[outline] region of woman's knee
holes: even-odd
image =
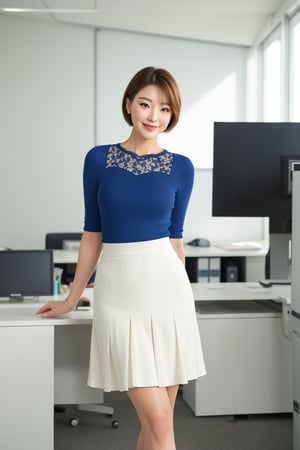
[[[151,414],[147,416],[144,422],[144,428],[146,427],[148,432],[155,436],[163,436],[169,434],[173,429],[173,416],[171,408],[161,407],[163,408],[157,407],[151,412]]]

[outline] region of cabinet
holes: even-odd
[[[196,416],[252,414],[287,412],[292,412],[292,349],[291,342],[282,335],[282,321],[281,304],[277,304],[272,301],[236,301],[217,301],[197,302],[197,317],[202,343],[207,372],[207,375],[189,383],[183,387],[183,397]]]
[[[203,273],[204,282],[210,281],[233,282],[242,282],[246,281],[246,257],[224,257],[220,258],[204,257],[186,257],[186,269],[191,283],[192,282],[198,282],[202,278],[201,275]],[[214,266],[212,268],[212,261],[214,262]],[[264,278],[263,274],[260,278]],[[217,262],[217,268],[216,265],[216,260]]]
[[[0,338],[1,343],[0,348],[1,370],[0,381],[0,395],[1,399],[0,410],[1,423],[0,448],[7,450],[14,450],[24,448],[35,450],[41,449],[46,450],[53,450],[54,446],[53,437],[53,399],[54,395],[53,384],[53,367],[54,355],[53,351],[54,329],[50,326],[34,326],[29,326],[18,318],[18,323],[11,323],[9,314],[8,321],[6,315],[7,309],[1,311]],[[32,308],[28,311],[34,316]],[[16,310],[12,307],[8,312]]]
[[[217,259],[219,260],[219,279],[215,280],[208,275],[207,281],[234,281],[238,282],[253,281],[257,281],[265,278],[265,260],[268,249],[267,247],[260,250],[244,251],[237,250],[231,251],[225,250],[214,246],[203,248],[186,245],[185,244],[186,266],[187,273],[191,282],[194,283],[199,281],[199,269],[202,263],[206,264],[209,270],[212,266],[211,262]]]

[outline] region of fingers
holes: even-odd
[[[48,309],[43,312],[37,312],[37,315],[41,317],[54,317],[58,315],[53,309],[50,308]]]
[[[37,315],[45,312],[51,310],[51,308],[49,304],[46,304],[42,306],[36,313]]]
[[[41,307],[36,313],[36,315],[38,315],[41,317],[48,318],[52,318],[62,314],[65,314],[69,312],[69,310],[64,303],[65,302],[55,301],[51,301],[53,302],[49,302]]]
[[[46,318],[48,318],[54,317],[58,314],[54,314],[56,313],[52,310],[49,310],[43,313],[41,313],[37,314],[41,317]]]

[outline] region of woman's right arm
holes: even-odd
[[[77,264],[75,275],[69,294],[65,300],[59,301],[50,301],[39,309],[36,314],[46,318],[54,317],[61,314],[65,314],[75,307],[87,283],[95,269],[97,263],[102,250],[102,232],[94,232],[84,231],[81,239]]]

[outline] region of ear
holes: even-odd
[[[131,112],[131,103],[129,98],[127,96],[126,99],[126,110],[129,115]]]

